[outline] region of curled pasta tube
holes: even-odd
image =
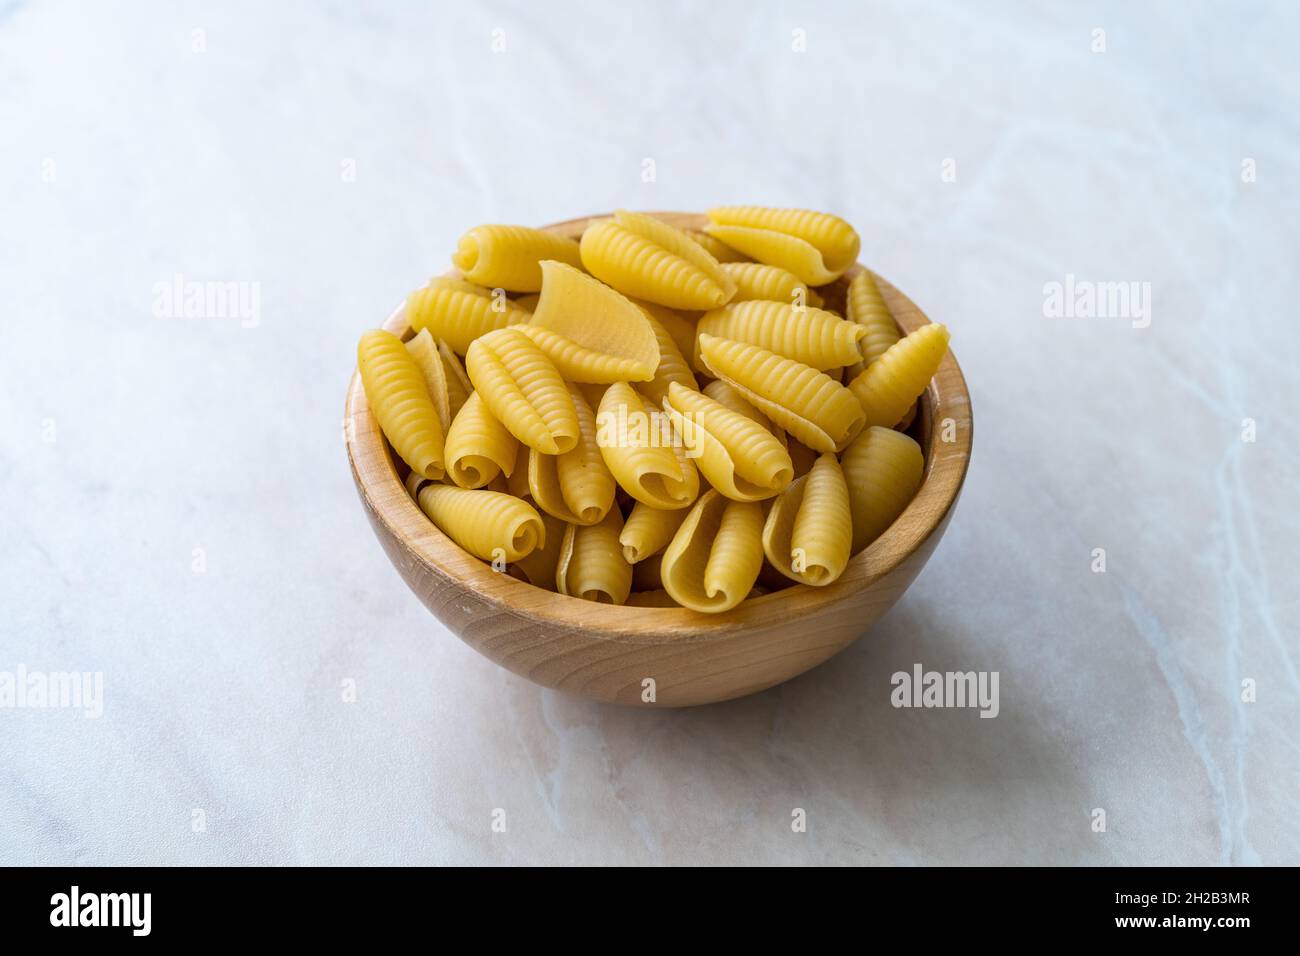
[[[357,355],[358,369],[370,408],[393,449],[415,472],[426,478],[439,479],[444,475],[444,436],[438,412],[428,392],[423,375],[415,359],[398,337],[384,330],[373,330],[364,334],[359,342]]]
[[[616,483],[605,463],[598,445],[595,415],[583,394],[576,385],[569,383],[568,388],[578,415],[580,438],[574,450],[553,457],[530,449],[528,464],[528,486],[531,497],[543,511],[572,524],[591,525],[601,521],[614,504]]]
[[[544,230],[521,226],[499,225],[480,225],[466,232],[461,238],[452,260],[454,265],[461,269],[467,281],[491,288],[499,287],[514,292],[538,292],[542,287],[542,273],[540,263],[544,260],[557,260],[576,267],[581,263],[578,242]]]
[[[418,504],[434,524],[465,550],[486,561],[516,562],[545,544],[545,527],[536,510],[526,502],[503,493],[483,489],[469,490],[450,485],[431,483],[422,486],[418,492]]]
[[[560,593],[597,602],[621,605],[626,602],[632,586],[632,567],[624,559],[619,541],[622,519],[617,509],[612,509],[599,523],[587,526],[567,525],[557,570],[557,589]]]
[[[949,333],[944,325],[928,324],[900,339],[849,383],[849,388],[860,402],[864,411],[866,425],[891,427],[898,423],[928,386],[947,350]]]
[[[848,489],[853,529],[852,553],[857,553],[877,538],[895,521],[915,495],[922,481],[924,461],[920,447],[910,436],[881,426],[872,426],[862,432],[844,452],[841,463]]]
[[[653,507],[670,510],[688,507],[699,495],[699,476],[695,466],[680,446],[667,419],[652,414],[639,394],[627,383],[616,383],[607,388],[600,404],[597,424],[598,444],[606,464],[620,486],[633,498]]]
[[[701,612],[716,613],[732,609],[747,597],[757,579],[763,560],[762,536],[764,520],[761,506],[756,503],[730,500],[710,489],[695,504],[664,553],[661,574],[665,590],[682,606]]]
[[[832,454],[821,454],[809,473],[794,482],[772,503],[762,534],[763,548],[769,562],[784,575],[797,582],[818,586],[831,584],[840,577],[849,560],[852,542],[852,523],[847,484],[839,463]]]
[[[467,355],[466,367],[471,380],[491,412],[520,442],[546,454],[556,455],[573,450],[579,438],[579,424],[571,396],[558,371],[541,350],[525,335],[516,329],[506,328],[489,333],[473,342]]]
[[[475,391],[470,395],[452,423],[445,444],[445,453],[447,474],[455,484],[463,488],[477,488],[488,484],[500,474],[510,475],[514,468],[519,446],[517,440],[490,412],[479,393]]]

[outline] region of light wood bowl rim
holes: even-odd
[[[752,599],[723,614],[706,614],[685,609],[606,605],[550,592],[491,569],[452,542],[426,517],[404,488],[378,426],[370,412],[358,373],[354,370],[347,393],[344,416],[353,426],[344,429],[350,466],[363,502],[413,560],[452,587],[473,591],[491,606],[543,625],[581,630],[593,639],[645,644],[668,644],[722,640],[748,628],[790,623],[842,602],[848,602],[907,560],[941,527],[959,495],[968,469],[973,438],[970,396],[959,366],[950,348],[922,399],[929,423],[923,484],[904,512],[882,536],[852,558],[839,580],[822,588],[799,584]],[[909,298],[876,273],[881,292],[900,326],[908,333],[931,321]],[[686,228],[700,228],[708,218],[698,213],[653,212],[657,216]],[[587,223],[607,215],[576,218],[542,227],[566,235],[579,235]],[[401,304],[381,326],[404,338],[411,332]],[[955,420],[954,441],[944,443],[938,423],[948,418]],[[843,276],[846,281],[865,267],[858,262]]]

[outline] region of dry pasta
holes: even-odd
[[[794,274],[807,285],[824,285],[839,277],[855,262],[860,246],[860,238],[854,229],[842,219],[828,214],[806,210],[745,206],[723,206],[708,211],[711,222],[706,231],[726,244],[760,262],[781,267]]]
[[[696,454],[697,467],[712,486],[728,498],[740,501],[756,501],[772,497],[785,488],[793,478],[793,465],[786,449],[767,428],[751,418],[715,401],[702,393],[673,384],[664,406],[685,446]]]
[[[429,482],[420,488],[417,495],[419,506],[440,529],[465,550],[483,560],[495,562],[516,562],[545,544],[545,527],[536,510],[526,502],[507,494],[483,489],[470,490],[450,485]]]
[[[638,390],[655,406],[661,406],[668,393],[669,386],[673,384],[692,390],[698,390],[698,385],[691,366],[681,352],[672,336],[662,324],[647,311],[647,318],[654,333],[660,350],[659,364],[652,379],[638,386]]]
[[[467,373],[493,415],[522,443],[546,454],[559,454],[572,450],[579,439],[579,424],[571,396],[559,372],[546,356],[526,335],[513,327],[491,332],[473,342],[466,357]]]
[[[569,525],[566,530],[557,570],[556,585],[560,593],[601,603],[624,604],[632,588],[632,566],[624,559],[619,539],[622,521],[617,510],[611,510],[599,523],[586,526]]]
[[[851,555],[852,530],[849,494],[844,473],[834,455],[827,453],[821,455],[808,473],[794,483],[774,501],[767,516],[762,535],[764,553],[771,565],[794,581],[824,587],[840,577]]]
[[[887,349],[900,339],[901,333],[880,292],[874,274],[864,269],[852,278],[846,300],[848,320],[864,327],[867,331],[859,343],[862,354],[861,365],[851,372],[855,375],[882,356]]]
[[[852,552],[857,553],[882,534],[897,518],[915,495],[921,483],[924,466],[923,456],[919,445],[909,436],[881,426],[873,426],[864,430],[843,453],[841,464],[848,488],[853,530]]]
[[[706,250],[714,259],[723,264],[749,261],[748,257],[727,245],[715,237],[701,230],[690,229],[685,231],[688,235]]]
[[[688,507],[699,494],[699,476],[694,464],[684,453],[672,432],[671,423],[660,415],[652,415],[641,396],[627,383],[617,383],[608,387],[599,407],[598,442],[606,464],[620,486],[634,499],[654,507],[670,510]]]
[[[863,327],[822,310],[772,301],[745,301],[706,313],[698,323],[698,333],[755,345],[822,371],[837,369],[855,362],[861,357],[859,341],[867,332]]]
[[[736,388],[748,401],[792,435],[820,453],[843,449],[863,426],[863,410],[850,391],[816,369],[755,346],[700,334],[701,359],[716,375]]]
[[[554,233],[522,226],[500,225],[481,225],[468,231],[461,237],[452,261],[463,273],[467,281],[491,288],[500,288],[516,292],[536,292],[542,288],[542,273],[540,263],[544,260],[554,260],[578,267],[581,263],[578,242]]]
[[[696,502],[664,553],[660,571],[664,589],[681,605],[696,611],[721,612],[735,607],[748,595],[755,583],[762,565],[764,516],[758,503],[731,500],[710,489]]]
[[[446,437],[445,448],[446,473],[457,486],[469,489],[482,487],[501,474],[510,475],[515,466],[519,444],[512,434],[494,417],[483,401],[479,392],[475,391],[469,397],[453,421]]]
[[[724,305],[735,293],[734,283],[713,256],[681,230],[646,215],[620,211],[613,218],[592,223],[584,232],[580,244],[583,265],[593,275],[624,294],[673,308],[686,309],[708,309]]]
[[[736,284],[737,290],[732,302],[759,300],[777,301],[802,306],[811,305],[808,288],[797,276],[782,268],[759,263],[723,263],[723,268]]]
[[[865,413],[866,425],[879,425],[891,427],[899,422],[920,395],[924,392],[947,350],[949,335],[945,325],[929,324],[902,338],[850,382],[848,386],[860,402]]]
[[[625,559],[634,565],[662,551],[672,539],[687,514],[685,509],[667,510],[655,508],[637,501],[625,521],[620,537]]]
[[[531,448],[528,463],[528,487],[533,501],[544,511],[571,524],[590,525],[601,521],[614,504],[616,483],[605,463],[597,443],[597,432],[595,415],[583,394],[576,386],[569,384],[568,388],[576,410],[581,437],[574,449],[557,456],[545,455]]]
[[[427,328],[435,339],[446,341],[457,354],[465,355],[472,341],[488,332],[529,321],[531,314],[492,290],[453,278],[440,277],[432,280],[427,286],[408,295],[405,306],[407,319],[415,332]]]
[[[541,267],[545,278],[542,294],[530,323],[520,327],[547,355],[568,381],[606,384],[622,381],[648,381],[653,377],[660,358],[660,347],[645,311],[614,290],[567,264],[547,261]]]
[[[539,516],[545,528],[545,543],[509,566],[509,572],[513,576],[533,585],[554,592],[557,586],[557,570],[566,530],[566,523],[542,511]]]
[[[451,408],[451,398],[446,368],[436,343],[426,328],[405,343],[407,348],[419,368],[428,392],[438,414],[440,425],[445,435],[450,426],[453,415]]]
[[[420,367],[399,338],[385,330],[373,330],[363,335],[358,345],[358,368],[368,402],[384,434],[398,455],[419,475],[433,479],[441,478],[444,472],[444,436],[438,412],[428,392]]]

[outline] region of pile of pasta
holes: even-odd
[[[854,228],[837,216],[811,211],[743,206],[714,208],[703,231],[685,231],[652,216],[625,211],[587,225],[579,241],[523,226],[482,225],[464,234],[452,259],[460,275],[436,278],[406,299],[409,341],[379,329],[362,336],[357,363],[370,407],[395,453],[411,468],[406,485],[431,522],[468,553],[538,587],[597,602],[724,612],[753,596],[795,583],[825,587],[841,576],[849,560],[893,524],[921,485],[924,462],[920,446],[904,431],[948,347],[948,331],[934,323],[902,336],[870,271],[856,271],[846,292],[833,286],[856,262],[861,242]]]

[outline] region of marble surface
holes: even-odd
[[[71,708],[0,708],[0,863],[921,863],[1300,864],[1297,536],[1300,209],[1296,6],[1208,4],[588,4],[446,5],[310,3],[81,3],[0,1],[0,512],[0,671],[102,673],[102,716]],[[444,631],[402,584],[367,527],[346,467],[339,422],[356,337],[445,261],[460,231],[480,221],[540,223],[611,208],[697,209],[722,200],[804,205],[841,212],[862,230],[864,258],[948,326],[973,394],[976,434],[971,474],[950,532],[917,583],[872,633],[832,662],[784,686],[730,704],[682,712],[631,712],[560,696],[500,670]],[[934,670],[999,672],[1000,713],[892,707],[890,676],[918,664]],[[1151,283],[1150,321],[1047,316],[1044,285],[1066,279]],[[174,279],[244,283],[248,314],[190,318],[158,301]]]

